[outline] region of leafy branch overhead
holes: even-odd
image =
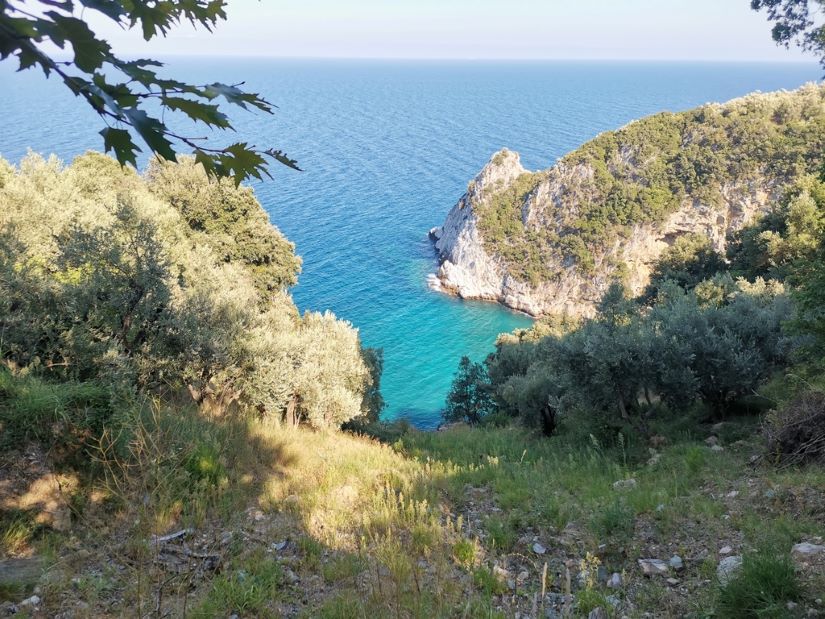
[[[216,83],[197,85],[159,76],[157,70],[164,64],[152,59],[124,60],[115,55],[107,42],[96,35],[89,26],[84,11],[94,11],[125,29],[140,28],[145,41],[165,34],[184,21],[211,31],[219,21],[226,20],[226,0],[0,0],[0,59],[16,57],[20,70],[38,67],[48,76],[57,75],[74,94],[83,98],[107,124],[101,131],[106,152],[112,151],[120,163],[136,165],[137,153],[144,151],[134,140],[138,137],[151,152],[173,162],[181,149],[190,149],[209,174],[218,177],[232,177],[237,185],[245,179],[269,176],[268,165],[274,161],[298,170],[297,163],[280,150],[258,148],[243,141],[216,148],[207,144],[209,139],[176,133],[164,120],[166,112],[178,113],[210,129],[233,130],[228,117],[220,108],[221,103],[272,114],[273,105],[257,94],[244,91],[239,84]],[[73,60],[58,60],[59,54],[50,53],[52,46],[73,54]]]
[[[751,0],[751,6],[753,10],[766,11],[769,21],[774,22],[772,30],[772,37],[777,43],[787,48],[794,44],[804,51],[812,53],[819,57],[821,65],[825,68],[825,23],[823,23],[823,11],[825,11],[825,0]]]

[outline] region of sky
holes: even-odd
[[[772,40],[766,16],[750,9],[748,0],[302,0],[228,0],[228,18],[213,34],[184,25],[172,31],[164,41],[153,41],[148,48],[137,32],[126,32],[100,22],[99,33],[105,35],[121,54],[221,55],[289,57],[459,59],[594,59],[799,61],[805,58],[799,51],[777,47]]]

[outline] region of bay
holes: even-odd
[[[437,268],[426,231],[439,224],[492,153],[505,146],[519,152],[527,169],[547,168],[559,157],[599,133],[653,112],[683,110],[710,101],[724,101],[757,90],[791,89],[821,77],[817,63],[518,62],[291,60],[256,58],[179,58],[167,58],[169,74],[192,81],[242,82],[279,106],[274,116],[235,111],[232,116],[240,138],[261,146],[283,148],[305,171],[273,170],[274,179],[254,184],[258,196],[273,221],[295,244],[305,263],[299,284],[292,291],[300,309],[331,310],[359,328],[364,345],[384,348],[385,366],[382,388],[387,404],[386,419],[405,417],[422,428],[434,427],[461,355],[480,360],[492,350],[496,334],[531,324],[528,318],[488,303],[460,301],[428,290],[425,278]],[[101,150],[100,120],[60,85],[32,71],[17,74],[8,62],[0,64],[0,102],[3,115],[0,155],[15,163],[29,150],[55,154],[67,161],[89,149]]]

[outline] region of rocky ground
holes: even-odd
[[[71,618],[115,616],[314,617],[632,617],[741,616],[718,613],[719,591],[742,571],[742,560],[767,543],[790,558],[803,592],[766,616],[825,617],[825,475],[821,469],[776,470],[757,460],[757,444],[743,439],[729,444],[715,434],[705,442],[663,446],[638,465],[618,465],[593,454],[554,456],[551,447],[516,431],[487,431],[456,428],[444,433],[407,435],[393,449],[362,439],[310,433],[278,437],[287,450],[277,465],[257,468],[258,490],[244,509],[212,510],[198,519],[170,518],[153,532],[129,519],[146,517],[135,506],[76,505],[75,486],[50,466],[48,455],[34,447],[3,460],[4,555],[0,567],[0,615]],[[28,536],[20,531],[21,516],[38,512]],[[26,502],[37,489],[40,503]]]

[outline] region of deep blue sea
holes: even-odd
[[[330,309],[359,328],[364,344],[384,348],[385,366],[382,389],[387,403],[386,418],[406,417],[423,428],[436,425],[455,367],[464,353],[480,361],[492,348],[496,334],[531,324],[527,318],[490,304],[461,301],[428,291],[425,277],[436,268],[426,231],[441,223],[470,180],[495,151],[505,146],[521,153],[526,168],[541,169],[594,135],[656,111],[686,109],[710,101],[722,101],[757,90],[791,89],[822,76],[816,64],[740,64],[707,63],[351,61],[177,58],[168,60],[169,75],[197,81],[243,82],[279,106],[275,116],[232,112],[239,136],[257,145],[281,148],[298,160],[305,171],[274,170],[274,180],[254,184],[258,196],[274,223],[296,244],[305,266],[293,296],[301,309]],[[8,62],[0,65],[0,98],[3,128],[0,137],[0,155],[16,163],[30,149],[70,159],[88,149],[101,149],[100,120],[59,85],[34,72],[14,74]]]

